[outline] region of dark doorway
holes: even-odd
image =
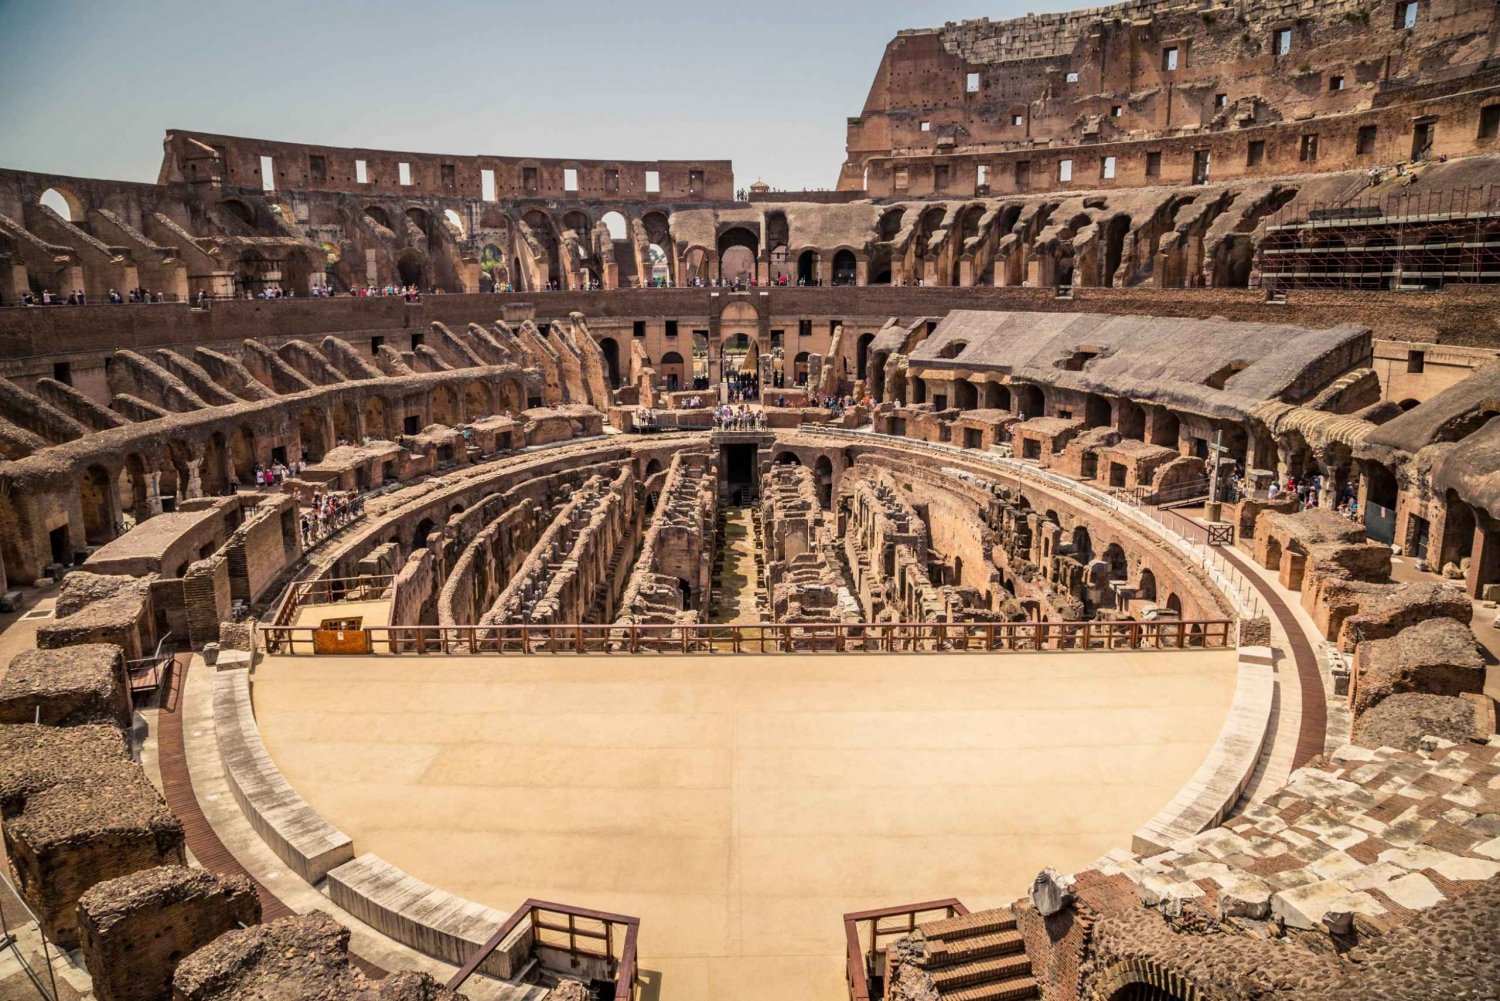
[[[723,446],[723,465],[729,496],[738,503],[745,503],[753,499],[757,492],[755,488],[756,479],[758,447],[754,444],[728,444]]]
[[[53,563],[65,566],[71,564],[72,550],[68,526],[64,525],[49,531],[49,539],[52,559]]]

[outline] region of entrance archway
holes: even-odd
[[[857,267],[857,261],[852,251],[845,249],[837,252],[833,259],[833,285],[838,286],[856,285]]]
[[[611,387],[616,389],[620,387],[621,380],[620,371],[619,346],[615,338],[605,337],[600,340],[600,346]]]

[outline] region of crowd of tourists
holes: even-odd
[[[352,491],[315,492],[301,515],[301,531],[305,549],[363,515],[364,499],[359,493]]]
[[[714,413],[714,425],[721,430],[753,430],[764,429],[765,425],[764,411],[752,410],[741,403],[737,408],[726,403],[720,406]]]
[[[1295,497],[1298,511],[1316,509],[1323,505],[1324,476],[1318,472],[1305,477],[1288,476],[1284,482],[1273,481],[1267,488],[1267,499],[1273,501],[1285,497]],[[1358,521],[1360,517],[1358,493],[1353,483],[1345,485],[1338,493],[1334,503],[1334,512],[1353,521]],[[1228,486],[1224,500],[1235,502],[1245,499],[1250,493],[1242,470],[1237,466],[1228,479]]]

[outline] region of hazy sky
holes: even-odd
[[[1086,5],[1080,0],[947,0],[930,4],[876,0],[769,0],[721,10],[706,0],[489,2],[293,0],[0,0],[0,167],[153,182],[160,166],[162,137],[168,127],[312,143],[428,152],[620,159],[732,158],[740,186],[761,178],[780,188],[834,187],[843,155],[845,118],[859,114],[885,46],[898,29],[982,16],[995,19]]]

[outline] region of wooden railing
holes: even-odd
[[[300,608],[309,605],[318,605],[357,600],[371,600],[378,597],[395,579],[393,575],[370,575],[352,578],[316,579],[295,582],[290,585],[273,621],[275,626],[289,626]]]
[[[613,625],[609,624],[410,626],[375,626],[363,628],[369,653],[389,655],[540,654],[688,654],[733,653],[772,654],[831,652],[970,652],[1216,649],[1237,646],[1236,623],[1229,619],[1183,621],[1167,619],[1154,621],[1139,620],[1064,622],[1033,621],[966,623],[804,623]],[[313,654],[315,628],[277,625],[260,628],[267,653],[279,655]]]
[[[608,979],[614,980],[613,995],[600,997],[600,1001],[634,1001],[637,994],[637,945],[639,918],[532,899],[527,899],[465,963],[446,985],[449,990],[457,991],[497,949],[514,944],[518,935],[529,936],[528,953],[534,957],[539,950],[556,950],[569,956],[569,968],[554,971],[565,975],[589,960],[602,963]]]
[[[878,975],[874,967],[884,939],[909,936],[923,920],[934,920],[968,915],[968,910],[956,897],[940,900],[844,914],[846,942],[846,979],[850,1001],[872,1001],[871,982]],[[868,924],[868,948],[864,944],[861,928]],[[885,923],[892,918],[900,920],[894,923]]]

